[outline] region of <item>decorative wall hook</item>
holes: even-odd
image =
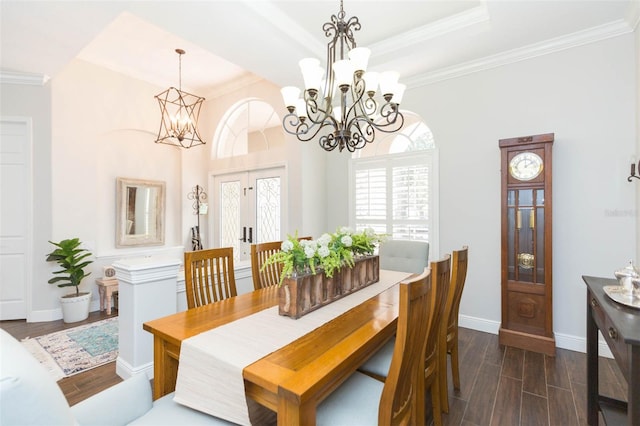
[[[632,182],[632,178],[640,179],[640,160],[636,166],[635,161],[635,159],[633,163],[632,161],[630,172],[630,176],[627,178],[628,182]],[[639,174],[636,174],[636,170],[637,172]]]

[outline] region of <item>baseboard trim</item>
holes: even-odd
[[[116,374],[125,380],[136,375],[142,374],[146,374],[149,380],[153,379],[154,375],[153,366],[155,365],[151,362],[135,368],[119,356],[118,355],[116,362]]]
[[[498,335],[500,326],[500,322],[464,315],[459,315],[459,326],[474,330]],[[586,338],[582,337],[555,332],[556,347],[577,352],[586,353]],[[598,349],[599,356],[613,359],[613,355],[603,338],[599,334]]]
[[[60,307],[54,309],[46,310],[32,311],[26,321],[30,323],[35,322],[47,322],[59,320],[63,318],[62,311]],[[91,312],[100,311],[100,305],[99,300],[92,300],[90,306],[89,311]]]

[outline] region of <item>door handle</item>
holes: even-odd
[[[243,242],[247,242],[246,233],[247,230],[246,227],[243,227],[243,235],[239,240]]]
[[[248,242],[251,243],[252,243],[252,227],[249,227],[249,233]]]

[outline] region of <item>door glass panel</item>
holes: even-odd
[[[271,177],[269,178],[261,178],[256,180],[256,236],[257,240],[253,243],[259,243],[271,241],[277,241],[281,239],[281,231],[280,227],[281,219],[280,214],[281,210],[280,181],[280,177]]]
[[[236,263],[249,261],[251,244],[262,242],[282,240],[283,214],[286,214],[284,202],[286,195],[284,168],[272,168],[268,169],[242,172],[213,178],[218,191],[215,196],[220,207],[218,214],[214,219],[219,221],[212,228],[217,230],[217,234],[211,239],[217,242],[217,247],[234,247],[234,259]]]
[[[520,190],[517,192],[519,192],[518,196],[519,200],[518,202],[520,206],[531,206],[533,202],[533,190]]]
[[[229,182],[222,182],[220,188],[220,243],[220,247],[234,247],[234,253],[238,253],[239,249],[239,240],[238,233],[240,228],[241,214],[240,202],[241,184],[239,181],[233,181]]]

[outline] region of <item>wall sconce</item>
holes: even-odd
[[[636,166],[635,161],[635,159],[633,159],[631,166],[630,172],[630,176],[627,178],[628,182],[632,182],[632,178],[640,179],[640,160]],[[637,172],[638,174],[635,173]]]

